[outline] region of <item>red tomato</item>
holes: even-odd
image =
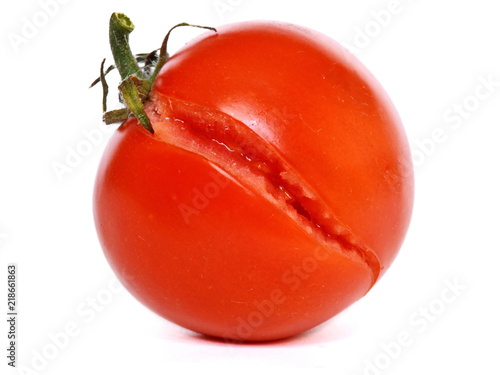
[[[174,323],[206,335],[244,341],[274,340],[295,335],[323,323],[365,295],[393,261],[403,241],[410,220],[413,198],[413,176],[409,148],[399,117],[384,90],[363,65],[330,38],[304,27],[274,22],[248,22],[219,27],[217,33],[206,32],[169,59],[156,79],[145,108],[155,132],[151,134],[134,119],[129,119],[115,132],[104,154],[95,183],[94,208],[97,231],[108,261],[125,287],[147,307]]]

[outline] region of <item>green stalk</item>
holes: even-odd
[[[122,81],[119,87],[124,102],[129,111],[121,112],[113,112],[113,116],[103,117],[107,120],[115,120],[116,115],[128,116],[130,110],[139,121],[150,133],[154,133],[151,123],[144,109],[143,103],[148,97],[151,86],[151,82],[146,80],[142,71],[139,66],[137,61],[130,48],[129,40],[129,36],[135,27],[131,20],[125,15],[121,13],[113,13],[110,19],[109,30],[109,40],[116,67],[122,79]],[[101,80],[104,86],[106,85],[101,72]]]
[[[103,107],[104,113],[103,118],[106,124],[125,121],[132,113],[138,120],[150,133],[154,133],[152,125],[144,109],[144,102],[148,99],[153,83],[161,69],[169,58],[167,51],[167,45],[170,34],[175,28],[182,26],[188,26],[208,29],[216,32],[216,29],[210,27],[193,25],[185,23],[179,24],[170,29],[164,40],[160,49],[160,54],[157,62],[155,58],[157,50],[147,55],[138,55],[139,60],[144,62],[144,70],[140,68],[137,58],[133,54],[130,48],[129,41],[129,36],[135,27],[131,20],[125,14],[119,13],[112,13],[109,25],[109,40],[116,68],[118,70],[122,80],[119,86],[120,93],[126,108],[106,112],[106,103],[108,91],[108,86],[105,79],[106,74],[115,67],[112,66],[104,72],[104,60],[101,65],[100,76],[91,86],[100,81],[103,87]],[[152,74],[149,73],[153,70]]]
[[[137,86],[141,84],[136,81],[138,80],[135,76],[130,76],[123,80],[120,85],[119,88],[126,104],[129,109],[135,116],[139,121],[149,132],[153,134],[154,132],[153,128],[149,119],[144,109],[143,102],[141,96]]]
[[[125,15],[121,13],[113,13],[110,19],[109,30],[109,40],[116,67],[119,72],[122,79],[124,79],[131,75],[135,75],[140,78],[144,78],[136,60],[130,49],[129,40],[129,36],[135,27],[131,20]]]

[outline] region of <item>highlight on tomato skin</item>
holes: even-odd
[[[365,295],[390,266],[401,246],[410,221],[413,199],[413,175],[408,144],[399,116],[384,90],[364,66],[333,40],[312,30],[284,23],[260,21],[225,25],[196,38],[168,60],[157,76],[144,108],[155,133],[148,131],[133,117],[123,123],[113,136],[103,155],[95,181],[94,214],[98,236],[109,264],[125,287],[148,308],[180,326],[210,336],[239,341],[261,341],[281,339],[302,333],[332,318]]]

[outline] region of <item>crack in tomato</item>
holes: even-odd
[[[226,113],[172,97],[157,94],[162,99],[153,97],[146,107],[149,112],[155,131],[155,136],[163,141],[197,154],[213,162],[248,189],[263,196],[276,207],[286,214],[298,226],[312,236],[321,244],[331,250],[342,251],[354,259],[360,260],[368,265],[373,275],[372,285],[377,281],[381,268],[379,260],[375,253],[354,236],[350,229],[338,219],[328,206],[306,181],[293,168],[278,151],[246,125]]]

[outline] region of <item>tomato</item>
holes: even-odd
[[[154,132],[148,132],[134,116],[125,121],[111,138],[104,153],[95,181],[94,210],[97,233],[108,261],[121,282],[142,304],[174,323],[201,334],[233,340],[256,341],[280,339],[304,332],[330,319],[366,294],[392,263],[403,242],[411,216],[413,197],[413,175],[408,144],[399,116],[383,88],[358,60],[333,40],[313,30],[285,23],[258,21],[224,25],[215,32],[204,32],[166,61],[154,82],[144,108]]]

